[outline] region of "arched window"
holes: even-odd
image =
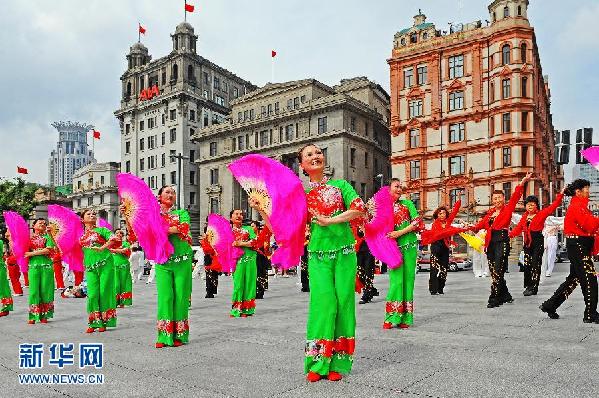
[[[412,33],[410,36],[410,42],[413,43],[417,43],[417,39],[418,35],[417,33]]]
[[[128,97],[131,96],[132,88],[131,82],[129,82],[127,83],[126,94]]]
[[[178,65],[175,63],[172,68],[171,80],[172,80],[176,81],[178,78]]]
[[[178,50],[178,36],[175,36],[174,41],[174,49],[177,50]]]
[[[406,43],[406,42],[405,38],[402,38],[400,42],[402,44],[400,45],[405,45]]]
[[[527,47],[526,43],[522,43],[520,49],[520,56],[522,64],[527,62]]]
[[[428,33],[426,32],[425,31],[422,35],[423,40],[427,40],[428,38]]]
[[[144,76],[141,76],[139,79],[140,90],[143,90],[144,88],[145,79]]]
[[[509,17],[509,9],[506,5],[503,10],[503,17],[505,18]]]
[[[501,52],[502,54],[502,65],[506,65],[510,64],[510,54],[511,50],[509,44],[505,44],[502,48]]]
[[[519,5],[517,8],[517,14],[518,16],[522,16],[522,7]]]
[[[194,66],[190,65],[188,67],[187,76],[188,74],[188,79],[192,80],[194,77],[194,72],[193,67]]]

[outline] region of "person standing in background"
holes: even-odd
[[[547,264],[545,276],[547,277],[551,277],[554,267],[556,259],[558,244],[558,233],[561,227],[556,225],[554,226],[549,226],[545,227],[544,236],[545,234],[545,243],[544,247],[547,254]]]

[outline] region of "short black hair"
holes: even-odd
[[[564,192],[565,195],[570,197],[575,196],[575,191],[581,189],[585,187],[590,187],[590,181],[589,181],[585,179],[577,179],[570,183],[566,188]]]
[[[537,197],[533,195],[530,195],[525,198],[524,203],[525,205],[532,202],[536,204],[537,208],[540,206],[538,197]]]

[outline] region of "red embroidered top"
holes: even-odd
[[[446,219],[444,223],[437,219],[434,220],[429,230],[424,230],[421,235],[422,244],[426,245],[437,241],[442,240],[448,248],[454,243],[450,240],[450,237],[465,230],[453,227],[451,225],[458,213],[461,206],[461,200],[458,200],[454,205],[451,212]]]
[[[79,241],[82,248],[86,248],[97,247],[103,246],[107,241],[99,232],[94,229],[86,229],[83,235],[80,237]]]
[[[256,238],[253,243],[253,249],[265,256],[270,256],[270,245],[269,245],[272,234],[268,227],[264,226],[259,232]]]
[[[172,227],[176,227],[178,231],[177,236],[182,240],[186,242],[190,245],[192,244],[192,239],[189,233],[190,226],[189,223],[181,220],[180,217],[179,211],[174,211],[167,213],[161,213],[161,215],[168,224],[169,228]]]
[[[33,233],[30,238],[30,243],[29,250],[31,251],[48,248],[50,251],[50,253],[46,255],[55,261],[54,258],[58,252],[54,247],[53,242],[48,247],[48,239],[50,239],[48,235],[44,235]]]
[[[494,207],[490,208],[482,219],[477,224],[470,228],[473,231],[478,231],[482,229],[486,229],[485,244],[485,248],[487,247],[491,239],[491,231],[507,230],[510,226],[512,214],[516,206],[522,195],[523,189],[523,185],[517,185],[508,203],[501,208],[498,215],[494,219],[490,226],[490,220],[497,209]]]
[[[217,271],[221,272],[222,267],[218,261],[217,255],[215,251],[208,241],[209,240],[205,238],[200,241],[201,246],[205,257],[205,261],[204,263],[205,269]],[[206,265],[206,256],[210,256],[211,263]]]
[[[534,213],[525,212],[517,225],[513,228],[509,234],[509,238],[513,238],[523,233],[524,233],[524,243],[527,248],[532,243],[531,232],[540,232],[543,230],[545,221],[559,206],[563,198],[563,194],[559,193],[552,204],[541,210]],[[532,214],[532,218],[529,224],[528,221]]]
[[[588,208],[589,198],[581,198],[574,196],[571,200],[565,216],[564,225],[564,235],[592,236],[598,233],[599,227],[599,217],[595,217]]]

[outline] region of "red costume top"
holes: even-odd
[[[218,257],[215,251],[208,241],[209,239],[205,238],[199,241],[205,256],[208,255],[210,256],[212,261],[210,265],[205,265],[205,269],[217,271],[222,271],[222,267],[218,261]]]
[[[272,233],[268,227],[264,226],[258,233],[256,238],[253,243],[253,248],[258,252],[266,257],[270,256],[270,241]]]
[[[49,254],[46,255],[54,261],[54,258],[57,252],[56,248],[50,248],[46,247],[48,242],[48,236],[44,234],[45,235],[33,233],[30,238],[30,243],[29,250],[31,251],[43,249],[49,248]]]
[[[421,238],[422,244],[426,245],[442,239],[448,249],[452,243],[450,237],[465,230],[466,229],[456,228],[451,226],[461,207],[461,200],[458,200],[454,205],[451,212],[444,222],[443,222],[437,218],[433,222],[430,229],[426,230],[425,228],[421,234]]]
[[[497,211],[495,207],[490,208],[482,219],[470,229],[474,231],[478,231],[482,229],[486,229],[485,244],[485,248],[487,247],[491,239],[492,231],[507,230],[510,226],[512,214],[516,206],[522,195],[523,189],[523,185],[517,185],[508,203],[499,210],[499,214],[492,221],[492,215]]]
[[[541,210],[533,213],[525,212],[522,217],[519,223],[513,228],[509,234],[509,238],[513,238],[523,233],[524,233],[524,243],[526,247],[530,247],[531,242],[532,244],[531,232],[540,232],[543,230],[545,221],[557,208],[560,205],[564,195],[560,192],[552,204]],[[532,218],[529,224],[528,219],[532,214]]]
[[[169,228],[172,227],[176,227],[178,231],[177,236],[182,240],[186,242],[190,245],[192,245],[192,239],[189,233],[190,226],[189,223],[183,222],[180,221],[179,216],[176,212],[164,213],[162,211],[161,215],[168,224]]]
[[[593,236],[599,231],[599,218],[594,216],[588,208],[589,198],[581,198],[574,196],[571,200],[565,216],[564,225],[564,234],[567,236],[571,235],[584,236]]]

